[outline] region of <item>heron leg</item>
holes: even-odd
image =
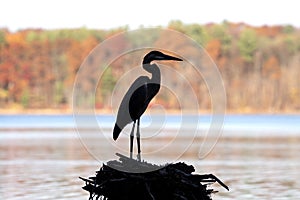
[[[141,154],[140,141],[140,119],[139,117],[137,124],[137,143],[138,151],[137,158],[140,162],[141,161],[141,157],[140,152]]]
[[[134,135],[134,131],[136,120],[135,122],[134,120],[133,125],[130,136],[130,157],[132,160],[133,146]]]

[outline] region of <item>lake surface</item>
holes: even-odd
[[[142,149],[145,154],[144,158],[159,163],[184,161],[195,166],[197,173],[213,173],[229,186],[230,192],[225,190],[216,184],[209,186],[220,192],[213,195],[213,199],[300,199],[300,115],[230,115],[226,116],[222,125],[222,135],[210,131],[212,120],[211,116],[207,115],[200,116],[186,115],[182,124],[182,116],[172,115],[170,116],[145,116],[142,120],[141,134],[145,137],[142,141]],[[89,118],[82,119],[85,126],[76,131],[77,122],[72,115],[0,115],[0,199],[84,199],[88,199],[89,194],[80,188],[85,184],[77,178],[81,176],[86,177],[93,176],[105,160],[118,158],[113,156],[117,148],[122,154],[127,154],[130,125],[115,143],[111,141],[111,133],[115,118],[109,115],[97,115],[97,127],[88,123]],[[179,155],[176,150],[180,151],[184,149]],[[175,143],[177,138],[180,143]]]

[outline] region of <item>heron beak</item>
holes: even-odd
[[[180,61],[184,61],[182,59],[168,55],[164,54],[164,55],[158,58],[158,60],[169,60]]]

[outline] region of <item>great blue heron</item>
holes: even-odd
[[[152,74],[151,79],[147,76],[142,76],[138,77],[130,87],[127,92],[123,98],[119,108],[116,122],[114,127],[113,134],[113,139],[116,140],[124,127],[129,123],[133,122],[133,124],[130,136],[130,158],[132,158],[133,147],[134,131],[135,125],[137,120],[137,130],[136,134],[137,140],[138,152],[137,159],[142,160],[140,155],[141,151],[140,144],[140,116],[144,113],[150,102],[160,89],[161,75],[160,71],[158,67],[155,63],[152,63],[152,61],[159,60],[167,60],[182,61],[182,59],[171,56],[158,51],[150,51],[144,58],[142,64],[143,69]]]

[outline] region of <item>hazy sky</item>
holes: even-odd
[[[5,0],[1,2],[0,15],[0,27],[6,27],[13,31],[26,28],[45,28],[49,29],[58,28],[73,28],[82,27],[108,29],[127,25],[132,29],[138,28],[141,24],[146,27],[159,25],[166,26],[170,20],[180,20],[186,23],[196,23],[221,22],[226,19],[233,22],[245,22],[254,25],[260,25],[289,24],[300,27],[300,21],[299,2],[296,0],[238,0],[207,0],[203,1],[199,0],[183,0],[179,1],[151,0],[146,1],[126,0],[81,0],[77,1],[55,0]]]

